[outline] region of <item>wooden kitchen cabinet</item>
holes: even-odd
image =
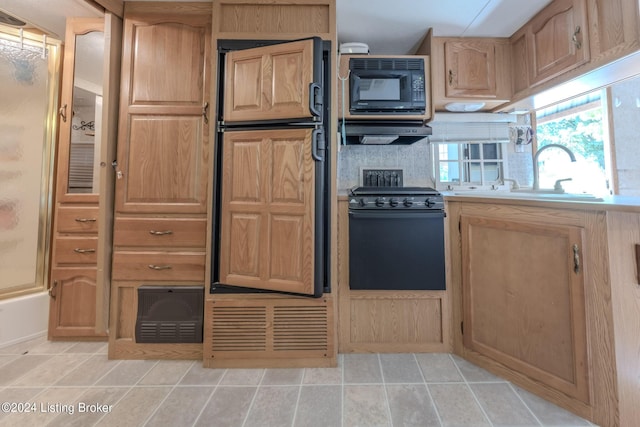
[[[602,62],[613,60],[640,49],[640,25],[639,4],[637,0],[587,0],[587,9],[589,21],[589,41],[591,52],[591,61]]]
[[[205,281],[207,192],[209,171],[210,85],[211,4],[194,3],[126,2],[124,10],[123,56],[118,148],[117,156],[113,242],[111,317],[109,344],[109,358],[141,358],[198,359],[202,357],[202,343],[190,343],[175,342],[137,343],[135,331],[139,315],[150,315],[151,309],[145,306],[138,314],[138,289],[143,286],[179,287],[184,286],[203,286]],[[153,318],[159,328],[171,328],[170,319]],[[172,304],[178,300],[165,299],[161,304]]]
[[[534,224],[464,213],[460,217],[463,272],[462,276],[464,344],[466,348],[483,355],[584,402],[589,400],[583,268],[581,261],[583,250],[583,228],[569,225]]]
[[[61,100],[56,166],[57,170],[53,230],[52,257],[49,292],[50,298],[48,339],[106,339],[109,313],[110,270],[113,202],[113,176],[107,166],[115,154],[118,82],[120,59],[121,19],[107,13],[103,19],[72,18],[67,21]]]
[[[431,54],[433,103],[436,111],[445,111],[447,104],[455,102],[466,103],[484,102],[486,104],[481,109],[486,110],[506,102],[510,100],[512,91],[511,85],[511,56],[509,40],[501,38],[453,38],[431,37],[429,32],[418,50],[418,54]]]
[[[594,212],[575,206],[560,208],[540,207],[534,202],[513,203],[459,202],[448,201],[451,242],[451,284],[454,352],[534,393],[600,425],[616,426],[618,413],[612,311],[607,261],[607,228],[605,211]]]
[[[530,54],[529,71],[530,85],[536,85],[575,68],[589,61],[590,57],[589,44],[589,34],[587,22],[586,0],[554,0],[526,24],[528,56]]]

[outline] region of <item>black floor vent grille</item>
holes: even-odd
[[[203,311],[204,289],[200,286],[139,286],[138,291],[138,308],[136,326],[136,343],[201,343],[203,338]]]

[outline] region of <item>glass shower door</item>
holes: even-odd
[[[15,29],[0,25],[0,132],[0,272],[0,298],[41,290],[45,287],[50,219],[50,188],[56,117],[55,106],[58,95],[59,45],[57,41],[48,41],[39,35],[21,34]]]

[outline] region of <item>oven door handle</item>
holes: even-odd
[[[423,217],[426,219],[430,219],[445,218],[445,212],[441,210],[425,211],[411,211],[407,210],[401,211],[373,210],[349,210],[349,216],[355,219],[359,218],[364,219],[399,219],[406,218],[409,216],[414,217]]]

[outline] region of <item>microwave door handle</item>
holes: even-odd
[[[320,84],[314,82],[309,84],[309,109],[311,113],[314,117],[322,118],[322,109],[323,105],[322,88]]]

